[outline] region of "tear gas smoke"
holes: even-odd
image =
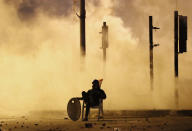
[[[1,18],[0,25],[0,75],[1,79],[0,84],[1,112],[27,112],[31,110],[65,110],[68,100],[72,97],[76,97],[81,96],[81,91],[90,89],[92,80],[96,78],[104,78],[102,88],[107,92],[107,99],[105,102],[105,109],[148,109],[159,108],[161,109],[174,108],[174,89],[173,66],[173,20],[173,8],[172,1],[160,1],[156,4],[156,0],[150,2],[138,0],[129,0],[129,4],[124,0],[119,0],[119,2],[112,0],[98,1],[100,0],[92,0],[87,2],[87,17],[86,21],[87,47],[87,55],[83,72],[80,68],[79,35],[79,24],[78,19],[72,9],[73,1],[65,0],[8,0],[0,1],[0,14]],[[148,31],[148,15],[154,15],[155,25],[162,27],[160,33],[155,33],[155,39],[160,42],[161,46],[155,50],[155,91],[151,94],[149,82]],[[110,47],[108,50],[108,59],[105,68],[102,62],[101,38],[100,33],[103,20],[109,25],[109,39]],[[190,82],[186,82],[185,79],[190,79],[192,71],[190,67],[192,61],[189,59],[191,55],[189,52],[182,60],[181,68],[182,72],[181,77],[185,78],[182,90],[183,96],[189,91]],[[186,101],[190,95],[182,97],[182,108],[191,108],[190,102]],[[187,15],[190,10],[182,11]],[[164,4],[166,5],[164,10],[160,9]]]

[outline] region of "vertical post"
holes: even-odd
[[[178,11],[175,11],[174,14],[174,59],[175,73],[175,74],[176,79],[179,75],[178,70]]]
[[[153,21],[152,16],[149,16],[149,48],[150,62],[150,80],[151,90],[153,90],[153,75],[154,77],[153,72]]]
[[[103,60],[106,61],[106,48],[103,48]]]
[[[86,36],[85,32],[86,34],[85,27],[85,21],[86,15],[85,4],[85,0],[80,0],[80,17],[79,15],[80,19],[80,42],[81,56],[85,57],[86,53],[86,37],[84,36]]]
[[[179,77],[178,68],[178,11],[175,11],[174,14],[174,60],[175,78],[176,78],[175,81],[175,103],[177,108],[178,108],[179,102],[179,94],[177,85],[178,83],[178,75]]]
[[[107,22],[103,22],[102,31],[102,42],[103,56],[103,60],[106,61],[106,50],[108,47],[108,27],[106,23]]]

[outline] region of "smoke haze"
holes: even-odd
[[[84,64],[80,65],[79,30],[79,20],[75,13],[73,7],[77,8],[79,3],[71,0],[0,0],[0,14],[1,18],[0,25],[0,79],[0,96],[1,106],[0,111],[3,113],[11,113],[27,112],[31,110],[65,110],[68,100],[73,97],[81,96],[81,91],[90,89],[92,80],[96,78],[104,78],[102,88],[107,92],[107,99],[104,105],[104,109],[169,109],[175,108],[174,101],[174,96],[173,47],[173,12],[176,6],[174,0],[121,0],[117,1],[113,0],[92,0],[88,1],[86,6],[87,10],[86,29],[87,39],[87,56]],[[191,55],[191,41],[189,37],[188,44],[189,42],[188,53],[180,56],[180,81],[178,85],[180,88],[180,108],[192,108],[191,102],[187,100],[191,98],[190,92],[192,92],[191,85],[192,64]],[[149,73],[148,34],[148,15],[154,15],[154,25],[162,27],[160,31],[154,32],[154,41],[160,42],[161,46],[154,49],[155,90],[152,94],[150,90]],[[106,65],[102,62],[101,37],[100,33],[103,21],[106,21],[109,26],[109,46]],[[178,6],[181,14],[189,16],[189,36],[191,35],[191,15],[190,0],[186,0],[186,4],[179,2]]]

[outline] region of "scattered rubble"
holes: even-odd
[[[92,123],[85,123],[85,128],[92,128],[93,127]]]

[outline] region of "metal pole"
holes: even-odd
[[[106,61],[106,48],[103,48],[103,60]]]
[[[86,54],[86,37],[84,36],[86,36],[85,32],[86,34],[85,27],[86,29],[85,23],[86,15],[85,4],[85,0],[80,0],[80,17],[79,15],[80,19],[80,42],[81,54],[84,58]]]
[[[174,25],[174,58],[175,72],[175,77],[177,78],[179,76],[178,69],[178,11],[175,11],[174,13],[175,17],[174,15],[174,22],[175,20]]]
[[[175,11],[174,14],[174,59],[175,73],[175,79],[176,77],[175,82],[175,102],[177,109],[179,105],[179,94],[177,85],[178,83],[178,75],[179,77],[178,68],[178,11]]]
[[[103,60],[106,61],[106,56],[107,58],[106,54],[106,50],[108,47],[108,27],[106,23],[107,22],[103,22],[102,31],[102,42],[103,56]]]
[[[151,83],[150,82],[151,88],[152,91],[153,89],[153,75],[154,77],[153,70],[153,21],[152,16],[149,16],[149,39],[150,43],[149,41],[149,47],[150,61],[150,81]]]

